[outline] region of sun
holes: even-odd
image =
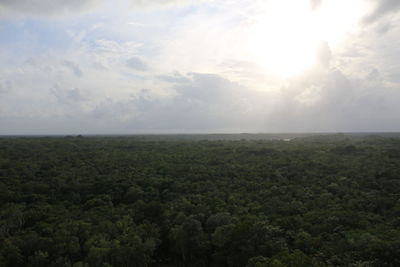
[[[313,9],[310,4],[310,0],[281,0],[277,1],[266,1],[265,7],[262,7],[258,15],[253,18],[253,22],[250,28],[250,36],[248,44],[248,51],[252,59],[264,68],[268,72],[284,77],[293,76],[301,73],[316,64],[318,48],[323,42],[328,43],[331,49],[339,45],[346,37],[349,34],[357,29],[358,22],[366,10],[366,7],[363,0],[327,0],[321,1],[319,6]]]

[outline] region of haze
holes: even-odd
[[[122,134],[145,133],[274,132],[303,132],[400,131],[400,9],[400,0],[272,0],[268,1],[226,0],[181,1],[177,0],[128,0],[106,1],[82,0],[0,0],[0,134]]]

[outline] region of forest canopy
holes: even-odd
[[[400,140],[397,136],[352,135],[333,135],[262,138],[258,136],[119,136],[35,137],[0,137],[0,266],[64,266],[68,267],[111,266],[199,266],[254,267],[285,266],[400,266]]]

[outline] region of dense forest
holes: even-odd
[[[116,137],[87,136],[45,137],[0,137],[0,266],[64,267],[159,266],[197,267],[214,266],[226,267],[341,266],[400,266],[400,138],[394,136],[340,135],[302,136],[288,140],[264,140],[260,138],[248,138],[196,137],[128,136]]]

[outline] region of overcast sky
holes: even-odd
[[[265,132],[299,132],[400,131],[400,0],[138,0],[69,0],[0,0],[0,134],[86,134]]]

